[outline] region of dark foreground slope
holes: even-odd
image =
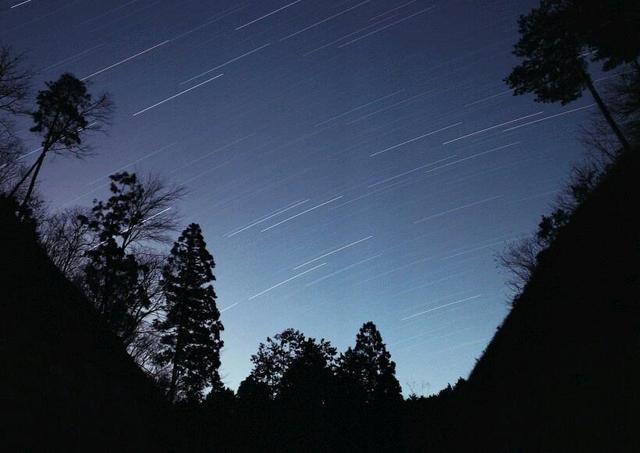
[[[434,401],[420,413],[434,424],[413,418],[414,428],[422,430],[412,446],[447,451],[640,451],[640,160],[637,154],[633,156],[623,156],[588,200],[576,211],[568,225],[560,231],[555,243],[539,257],[539,266],[471,374],[469,380],[444,401]]]
[[[87,301],[57,270],[38,246],[29,229],[18,224],[5,200],[0,200],[0,410],[3,420],[0,429],[3,451],[86,451],[149,450],[167,446],[162,434],[167,411],[153,385],[132,361],[115,337],[106,330]]]
[[[57,271],[37,245],[34,235],[17,223],[6,203],[0,202],[0,416],[0,441],[4,450],[123,451],[388,451],[551,452],[640,451],[640,389],[640,156],[624,156],[558,235],[556,242],[540,257],[538,268],[466,382],[436,398],[405,402],[402,410],[379,413],[338,404],[313,411],[306,406],[282,407],[231,400],[183,410],[168,408],[149,379],[133,363],[115,337],[108,332],[83,296]],[[398,428],[405,437],[395,437]]]

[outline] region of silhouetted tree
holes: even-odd
[[[104,319],[114,333],[119,336],[126,346],[133,340],[138,322],[135,314],[141,311],[146,313],[150,305],[150,300],[145,292],[141,282],[147,269],[137,261],[135,255],[124,251],[117,243],[115,237],[111,236],[104,239],[99,245],[88,252],[89,261],[84,270],[84,287],[85,293],[93,301],[99,313]]]
[[[617,121],[624,126],[625,134],[633,145],[640,143],[640,64],[637,69],[620,73],[616,78],[608,83],[606,91],[606,98]],[[609,162],[616,157],[619,147],[615,146],[616,142],[612,145],[609,131],[601,121],[595,121],[587,131],[587,145],[595,146],[598,151],[602,152]]]
[[[523,289],[531,276],[537,265],[537,255],[543,248],[539,241],[535,238],[527,237],[508,244],[503,252],[498,255],[498,262],[512,274],[508,284],[514,291],[519,292]]]
[[[0,112],[15,114],[24,113],[24,101],[29,91],[31,80],[31,73],[21,68],[22,60],[22,56],[14,53],[11,48],[4,46],[0,46]],[[0,118],[0,127],[9,128],[5,118]]]
[[[524,60],[520,63],[505,80],[514,90],[514,94],[518,95],[530,92],[536,94],[536,102],[559,102],[564,105],[579,98],[584,90],[588,89],[609,125],[624,149],[630,149],[629,143],[597,90],[587,69],[587,62],[584,57],[585,53],[596,52],[597,58],[607,58],[605,69],[612,69],[616,60],[613,54],[604,51],[600,56],[596,44],[601,41],[587,32],[587,28],[582,22],[584,15],[581,10],[582,1],[572,0],[542,0],[539,7],[519,19],[520,41],[515,45],[514,54]],[[607,8],[611,8],[614,2],[606,1]]]
[[[166,243],[170,241],[168,233],[175,230],[177,226],[177,220],[173,204],[183,196],[184,190],[180,187],[170,186],[158,177],[150,176],[145,179],[139,179],[135,173],[122,172],[110,176],[111,183],[110,188],[112,195],[106,202],[98,201],[94,202],[92,222],[102,224],[97,230],[120,237],[120,248],[127,249],[133,245],[145,242],[157,242]]]
[[[34,125],[30,130],[42,136],[41,146],[42,150],[38,158],[16,185],[10,196],[14,196],[24,181],[31,175],[31,180],[22,204],[26,205],[30,198],[43,162],[49,152],[60,154],[71,154],[81,158],[87,154],[88,148],[83,145],[83,137],[87,131],[99,129],[102,124],[108,120],[111,110],[111,102],[106,94],[102,94],[95,100],[87,90],[86,84],[68,73],[64,73],[56,82],[46,82],[47,89],[39,92],[37,98],[38,110],[32,113]]]
[[[67,450],[145,450],[180,449],[171,445],[177,437],[169,427],[175,428],[175,418],[168,413],[152,382],[135,367],[119,345],[118,339],[107,330],[85,298],[52,264],[37,242],[35,231],[25,220],[16,216],[17,201],[0,196],[0,228],[2,239],[1,249],[3,293],[0,297],[0,347],[3,364],[0,380],[3,389],[2,404],[3,409],[2,450],[48,451]]]
[[[319,344],[312,338],[308,338],[303,341],[298,355],[293,359],[284,373],[278,387],[274,408],[281,411],[277,429],[283,437],[285,442],[294,450],[302,450],[317,449],[321,451],[331,451],[330,446],[335,437],[335,432],[332,428],[336,420],[332,416],[335,412],[335,379],[333,371],[335,348],[331,348],[328,343]]]
[[[7,193],[12,189],[16,179],[20,176],[22,169],[19,158],[23,152],[23,148],[21,142],[10,133],[6,131],[0,131],[0,193]]]
[[[204,406],[214,409],[218,415],[228,415],[234,410],[236,399],[236,394],[229,388],[221,385],[217,388],[213,388],[207,395],[204,400]]]
[[[555,241],[558,233],[569,221],[574,210],[583,203],[598,184],[606,167],[601,169],[591,162],[573,168],[571,177],[567,186],[555,202],[555,207],[550,214],[542,216],[535,235],[523,238],[508,244],[503,252],[498,255],[498,262],[510,272],[512,276],[508,283],[517,292],[521,292],[538,265],[538,256]]]
[[[40,242],[55,265],[71,280],[77,280],[80,276],[82,269],[86,263],[86,254],[95,244],[94,236],[90,234],[88,224],[80,219],[89,215],[88,209],[78,208],[70,208],[53,214],[44,218],[39,227]]]
[[[257,451],[261,449],[268,450],[268,448],[265,444],[265,439],[271,439],[275,437],[273,431],[273,425],[278,419],[275,410],[274,403],[271,398],[271,392],[268,386],[263,382],[258,382],[250,375],[241,382],[236,393],[238,416],[236,424],[236,430],[242,434],[238,438],[241,451]]]
[[[345,385],[353,392],[352,396],[367,403],[381,403],[398,401],[402,400],[400,384],[395,376],[395,363],[391,360],[391,356],[382,340],[381,334],[373,322],[366,322],[357,333],[355,348],[348,348],[346,352],[341,355],[338,362],[338,375],[341,381],[341,385]]]
[[[14,121],[16,116],[24,112],[24,101],[30,88],[31,78],[30,72],[21,69],[22,55],[16,55],[9,47],[0,46],[0,193],[8,192],[19,176],[22,169],[19,159],[23,151],[21,143],[14,133]]]
[[[175,401],[178,396],[189,401],[202,401],[203,390],[208,386],[218,390],[223,388],[218,371],[220,364],[220,350],[224,344],[220,337],[223,326],[219,319],[220,314],[216,306],[216,296],[211,282],[215,280],[213,269],[215,265],[212,255],[208,252],[199,224],[190,224],[183,232],[174,245],[163,273],[163,286],[166,298],[165,302],[166,318],[156,323],[158,330],[162,333],[161,348],[157,357],[160,365],[170,364],[172,371],[168,394],[171,401]]]
[[[538,230],[536,234],[539,241],[544,244],[547,245],[555,241],[558,231],[568,223],[570,215],[563,209],[557,208],[549,215],[543,215],[541,220],[538,226]]]
[[[587,47],[592,53],[592,60],[597,61],[604,61],[603,68],[605,72],[623,64],[631,64],[639,71],[638,61],[640,54],[640,5],[636,0],[562,0],[566,8],[571,8],[574,15],[574,23],[578,33],[582,36]]]
[[[305,407],[309,410],[313,407],[320,407],[326,404],[332,394],[333,378],[333,372],[332,367],[336,350],[330,347],[329,342],[317,344],[313,338],[305,339],[297,356],[293,359],[284,373],[279,384],[278,399],[286,403]]]
[[[237,391],[237,398],[241,401],[249,403],[253,405],[265,405],[271,398],[271,393],[269,388],[266,383],[258,381],[252,376],[250,375],[241,382]]]
[[[251,358],[254,367],[250,375],[253,381],[265,384],[269,390],[271,398],[275,398],[278,393],[281,380],[295,359],[299,357],[302,353],[307,339],[300,331],[289,328],[280,333],[276,334],[273,338],[268,337],[265,343],[260,343],[258,350]],[[318,349],[329,363],[335,354],[335,350],[328,341],[321,339],[317,344]],[[314,338],[309,341],[315,342]]]
[[[94,237],[95,245],[87,253],[88,261],[84,269],[83,286],[87,295],[112,329],[128,347],[132,343],[145,319],[160,310],[161,302],[159,283],[162,255],[145,247],[151,241],[163,241],[167,239],[167,232],[175,228],[176,220],[171,206],[181,195],[182,191],[178,188],[167,187],[156,177],[140,182],[135,174],[123,172],[110,176],[111,182],[110,188],[112,195],[106,202],[96,200],[90,215],[79,217]]]
[[[137,365],[151,377],[154,379],[159,388],[168,389],[169,379],[166,367],[158,367],[155,358],[157,353],[160,349],[160,334],[156,331],[151,318],[148,322],[146,319],[139,324],[133,337],[127,345],[127,351]]]

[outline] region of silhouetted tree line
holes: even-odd
[[[164,373],[169,373],[168,394],[170,399],[201,400],[203,388],[222,386],[218,375],[221,325],[212,285],[214,264],[198,225],[189,225],[169,252],[156,246],[170,241],[169,233],[177,228],[174,203],[183,195],[183,188],[169,186],[158,177],[139,178],[136,174],[122,172],[109,176],[111,197],[106,200],[95,200],[92,209],[76,208],[48,215],[35,193],[37,179],[47,155],[56,154],[86,157],[91,151],[85,139],[89,132],[100,130],[108,121],[113,107],[107,93],[94,97],[85,83],[67,72],[37,93],[34,111],[26,107],[31,74],[20,69],[20,57],[14,55],[8,47],[0,50],[1,172],[1,187],[5,197],[14,201],[17,215],[26,223],[38,225],[40,242],[56,266],[81,289],[106,324],[138,363],[163,382]],[[28,168],[20,163],[26,156],[14,131],[15,115],[30,115],[34,125],[30,130],[42,138],[37,159]]]
[[[493,370],[509,374],[509,364],[491,365],[530,340],[512,340],[525,332],[533,339],[537,333],[529,327],[511,328],[523,319],[537,319],[541,330],[553,325],[549,317],[532,311],[530,298],[543,299],[547,288],[559,288],[544,282],[555,260],[562,259],[556,250],[591,219],[608,232],[606,219],[593,220],[598,209],[605,211],[607,198],[627,189],[629,176],[616,187],[610,175],[623,173],[619,163],[636,155],[640,131],[640,3],[632,0],[541,0],[540,5],[519,19],[520,39],[513,52],[522,61],[505,80],[517,95],[534,93],[536,101],[570,103],[587,90],[603,116],[595,122],[587,139],[599,152],[598,157],[576,168],[566,190],[558,199],[551,213],[543,216],[535,234],[508,247],[499,260],[514,273],[512,283],[518,292],[509,318],[470,377],[429,397],[413,395],[404,402],[392,359],[374,323],[366,322],[357,334],[354,346],[339,354],[328,340],[311,338],[291,328],[266,339],[251,358],[253,368],[236,393],[225,387],[219,374],[223,327],[213,285],[215,263],[198,224],[189,224],[167,250],[178,224],[175,205],[185,192],[154,175],[143,178],[126,171],[109,176],[109,198],[94,201],[92,208],[74,208],[49,215],[37,193],[37,179],[47,155],[52,153],[81,157],[89,154],[85,136],[107,124],[112,107],[108,94],[93,96],[85,83],[66,73],[37,94],[34,111],[27,108],[31,76],[9,48],[0,48],[0,192],[22,223],[37,229],[39,242],[59,270],[82,292],[102,321],[172,405],[176,447],[187,450],[218,448],[242,450],[385,451],[470,451],[475,441],[465,437],[465,432],[478,436],[478,451],[536,451],[535,445],[550,445],[536,438],[535,430],[547,432],[549,427],[516,425],[528,419],[492,387]],[[519,376],[526,384],[514,393],[514,386],[505,384],[505,393],[531,407],[568,413],[553,389],[544,387],[552,397],[534,390],[529,379]],[[31,115],[34,132],[42,138],[37,159],[28,167],[21,162],[25,152],[13,128],[16,115]],[[594,63],[602,63],[602,72],[617,71],[606,85],[592,77]],[[567,364],[550,360],[548,368],[530,372],[553,374]],[[588,414],[580,413],[574,427],[593,426]],[[497,427],[482,419],[483,407],[496,418]],[[636,289],[636,277],[628,277],[623,286]],[[593,322],[596,316],[576,314],[584,323]],[[529,390],[544,402],[530,405]],[[567,249],[578,256],[582,251],[573,245]],[[557,445],[572,445],[567,437]],[[619,300],[636,293],[629,289]],[[567,280],[573,282],[575,275],[569,272]]]
[[[392,416],[402,401],[400,385],[395,376],[395,366],[376,326],[370,322],[364,324],[358,333],[354,347],[339,355],[329,341],[309,338],[297,330],[288,329],[261,343],[251,359],[254,366],[250,374],[241,384],[236,395],[224,385],[219,375],[222,326],[213,285],[215,264],[198,224],[189,224],[169,250],[164,248],[178,225],[175,204],[185,193],[182,188],[169,185],[155,175],[140,179],[135,173],[121,172],[109,176],[110,196],[104,200],[94,200],[92,208],[72,208],[49,215],[40,207],[36,189],[37,178],[48,152],[85,157],[89,149],[84,139],[87,132],[98,129],[108,120],[111,104],[106,94],[94,99],[84,83],[70,74],[63,74],[57,81],[47,83],[36,99],[37,109],[30,113],[35,125],[31,130],[43,137],[39,156],[31,166],[18,169],[13,178],[7,180],[7,197],[15,200],[16,212],[24,223],[33,222],[38,230],[40,243],[54,264],[85,295],[105,324],[137,363],[154,379],[169,401],[186,411],[207,411],[212,407],[223,408],[243,417],[261,410],[262,424],[278,413],[269,426],[289,441],[307,445],[309,435],[319,443],[326,442],[324,431],[359,437],[358,445],[370,438],[391,446],[398,431]],[[16,103],[25,97],[29,74],[23,73],[24,84],[13,88]],[[246,424],[245,433],[256,432],[246,440],[253,442],[270,433]],[[10,71],[17,72],[17,62],[6,50]],[[375,423],[371,417],[374,413],[385,422]]]

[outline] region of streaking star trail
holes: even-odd
[[[340,352],[353,345],[353,335],[364,321],[373,320],[380,329],[396,364],[400,384],[425,379],[434,393],[467,374],[507,312],[508,287],[494,257],[509,241],[532,234],[563,186],[572,163],[581,159],[580,126],[596,109],[587,98],[569,106],[535,103],[530,96],[516,96],[503,81],[513,67],[518,17],[540,0],[475,2],[407,0],[343,0],[332,2],[301,0],[186,1],[152,0],[13,0],[0,5],[0,42],[23,54],[34,73],[32,95],[66,71],[88,82],[91,93],[109,93],[114,103],[113,118],[105,134],[92,134],[83,145],[91,146],[92,156],[82,161],[49,154],[37,182],[44,202],[54,213],[77,207],[87,209],[109,196],[109,174],[125,171],[144,177],[155,174],[168,186],[183,185],[187,195],[158,216],[179,213],[179,231],[192,222],[199,224],[216,264],[214,285],[223,324],[225,385],[235,390],[251,369],[250,355],[265,338],[291,326],[312,337],[330,339]],[[31,118],[26,115],[15,122],[23,146],[14,157],[29,167],[42,151],[42,137],[30,133]],[[617,79],[609,73],[593,75],[598,88]],[[2,160],[0,174],[8,168]]]

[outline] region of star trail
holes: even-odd
[[[183,224],[199,223],[216,262],[216,291],[225,329],[221,371],[225,383],[233,388],[250,372],[250,356],[265,338],[291,326],[317,338],[329,338],[341,351],[351,344],[361,323],[372,319],[380,329],[396,362],[399,383],[424,382],[433,392],[466,375],[507,312],[510,292],[494,257],[510,241],[532,232],[581,152],[575,136],[594,108],[585,98],[570,107],[535,104],[530,96],[513,97],[502,81],[516,62],[510,51],[517,38],[517,17],[538,2],[525,0],[447,0],[215,1],[30,0],[22,2],[0,1],[0,41],[26,54],[38,88],[66,70],[89,82],[92,90],[110,92],[117,110],[107,133],[90,139],[95,155],[85,160],[54,158],[42,171],[40,189],[53,211],[75,205],[87,205],[108,193],[107,176],[119,170],[156,173],[187,188],[187,197],[170,208],[179,211]],[[21,157],[28,165],[36,158],[39,144],[26,122],[19,129],[29,151]]]

